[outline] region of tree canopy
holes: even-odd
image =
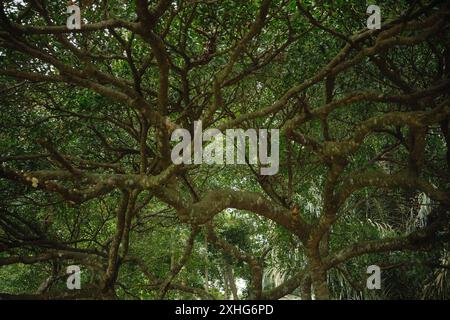
[[[449,299],[450,181],[450,5],[448,1],[377,1],[382,17],[381,28],[367,28],[367,1],[233,0],[120,0],[80,1],[81,29],[68,29],[66,1],[31,0],[27,1],[0,1],[0,297],[96,299],[280,299],[288,295],[309,299]],[[202,121],[203,129],[279,129],[279,170],[273,175],[261,175],[261,162],[251,162],[247,154],[244,164],[174,164],[170,155],[176,143],[170,136],[180,127],[193,132],[195,121]],[[75,265],[81,269],[81,290],[66,289],[67,267]],[[381,267],[381,290],[366,288],[367,268],[372,265]]]

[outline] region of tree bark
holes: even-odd
[[[311,276],[313,288],[314,288],[314,295],[316,300],[329,300],[330,296],[328,287],[326,279],[326,271],[322,270],[315,270],[317,271],[313,271]]]
[[[204,289],[207,293],[209,289],[209,272],[208,265],[209,267],[208,249],[208,240],[206,232],[204,238],[204,243],[206,252],[205,257],[205,261],[204,280]]]
[[[225,271],[227,276],[226,276],[228,280],[229,286],[230,287],[233,298],[233,300],[238,300],[238,296],[237,289],[235,281],[235,279],[232,267],[231,266],[226,260],[225,263]]]
[[[320,258],[319,251],[317,247],[317,250],[312,252],[310,256],[311,281],[314,293],[315,300],[329,300],[330,296],[328,287],[327,282],[327,271]]]
[[[301,299],[304,300],[310,300],[312,299],[311,282],[311,277],[307,276],[309,277],[306,277],[301,285],[300,290]]]

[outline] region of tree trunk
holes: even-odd
[[[208,250],[208,240],[206,232],[204,237],[205,253],[205,261],[204,280],[204,289],[207,293],[209,290],[209,272],[208,265],[209,267]]]
[[[308,257],[310,269],[310,275],[314,296],[316,300],[329,300],[330,296],[328,287],[327,282],[327,272],[322,263],[321,258],[320,251],[320,245],[316,248],[309,248],[308,253]]]
[[[234,300],[238,300],[238,296],[237,289],[235,281],[235,279],[232,267],[231,266],[226,260],[225,262],[225,267],[226,273],[229,283],[230,288],[232,293],[233,299]]]
[[[330,296],[328,287],[327,282],[327,275],[326,271],[321,268],[314,268],[311,272],[311,278],[314,291],[315,299],[318,300],[329,300]]]
[[[306,276],[300,288],[301,299],[304,300],[311,300],[312,296],[311,287],[311,278],[310,276]]]
[[[224,288],[225,294],[225,298],[226,300],[230,300],[230,298],[231,292],[230,292],[228,276],[225,270],[225,269],[226,268],[222,269],[223,274]]]

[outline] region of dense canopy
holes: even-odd
[[[99,0],[80,0],[81,29],[68,29],[67,2],[42,0],[6,0],[0,2],[0,297],[95,299],[283,299],[448,299],[450,295],[449,265],[450,215],[450,3],[446,1],[376,1],[381,10],[381,28],[368,28],[367,1],[234,0]],[[196,121],[202,121],[203,129],[279,130],[279,168],[275,175],[261,175],[262,161],[251,161],[247,153],[243,164],[174,164],[170,155],[177,142],[170,137],[180,127],[193,133]],[[381,269],[381,290],[366,287],[367,269],[373,264]],[[81,289],[67,289],[67,266],[78,266],[81,271]]]

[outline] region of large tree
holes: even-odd
[[[15,272],[28,278],[16,292],[34,297],[113,298],[118,297],[151,298],[178,297],[278,299],[297,291],[305,298],[329,299],[342,297],[333,280],[336,271],[346,279],[344,285],[371,296],[360,284],[369,263],[379,264],[399,257],[394,252],[404,253],[400,266],[414,261],[413,250],[429,250],[437,269],[446,267],[436,262],[449,241],[450,169],[449,99],[450,81],[449,1],[381,1],[382,29],[367,29],[366,1],[232,0],[80,1],[82,24],[80,30],[68,30],[65,1],[30,0],[0,2],[0,187],[0,289]],[[274,176],[260,175],[260,166],[249,163],[242,165],[176,165],[171,162],[172,132],[179,127],[193,131],[194,121],[201,121],[206,128],[280,129],[280,171]],[[64,290],[66,265],[77,264],[85,271],[82,290]],[[266,279],[271,270],[284,274],[283,281],[268,285]],[[244,292],[238,293],[237,278],[245,280]]]

